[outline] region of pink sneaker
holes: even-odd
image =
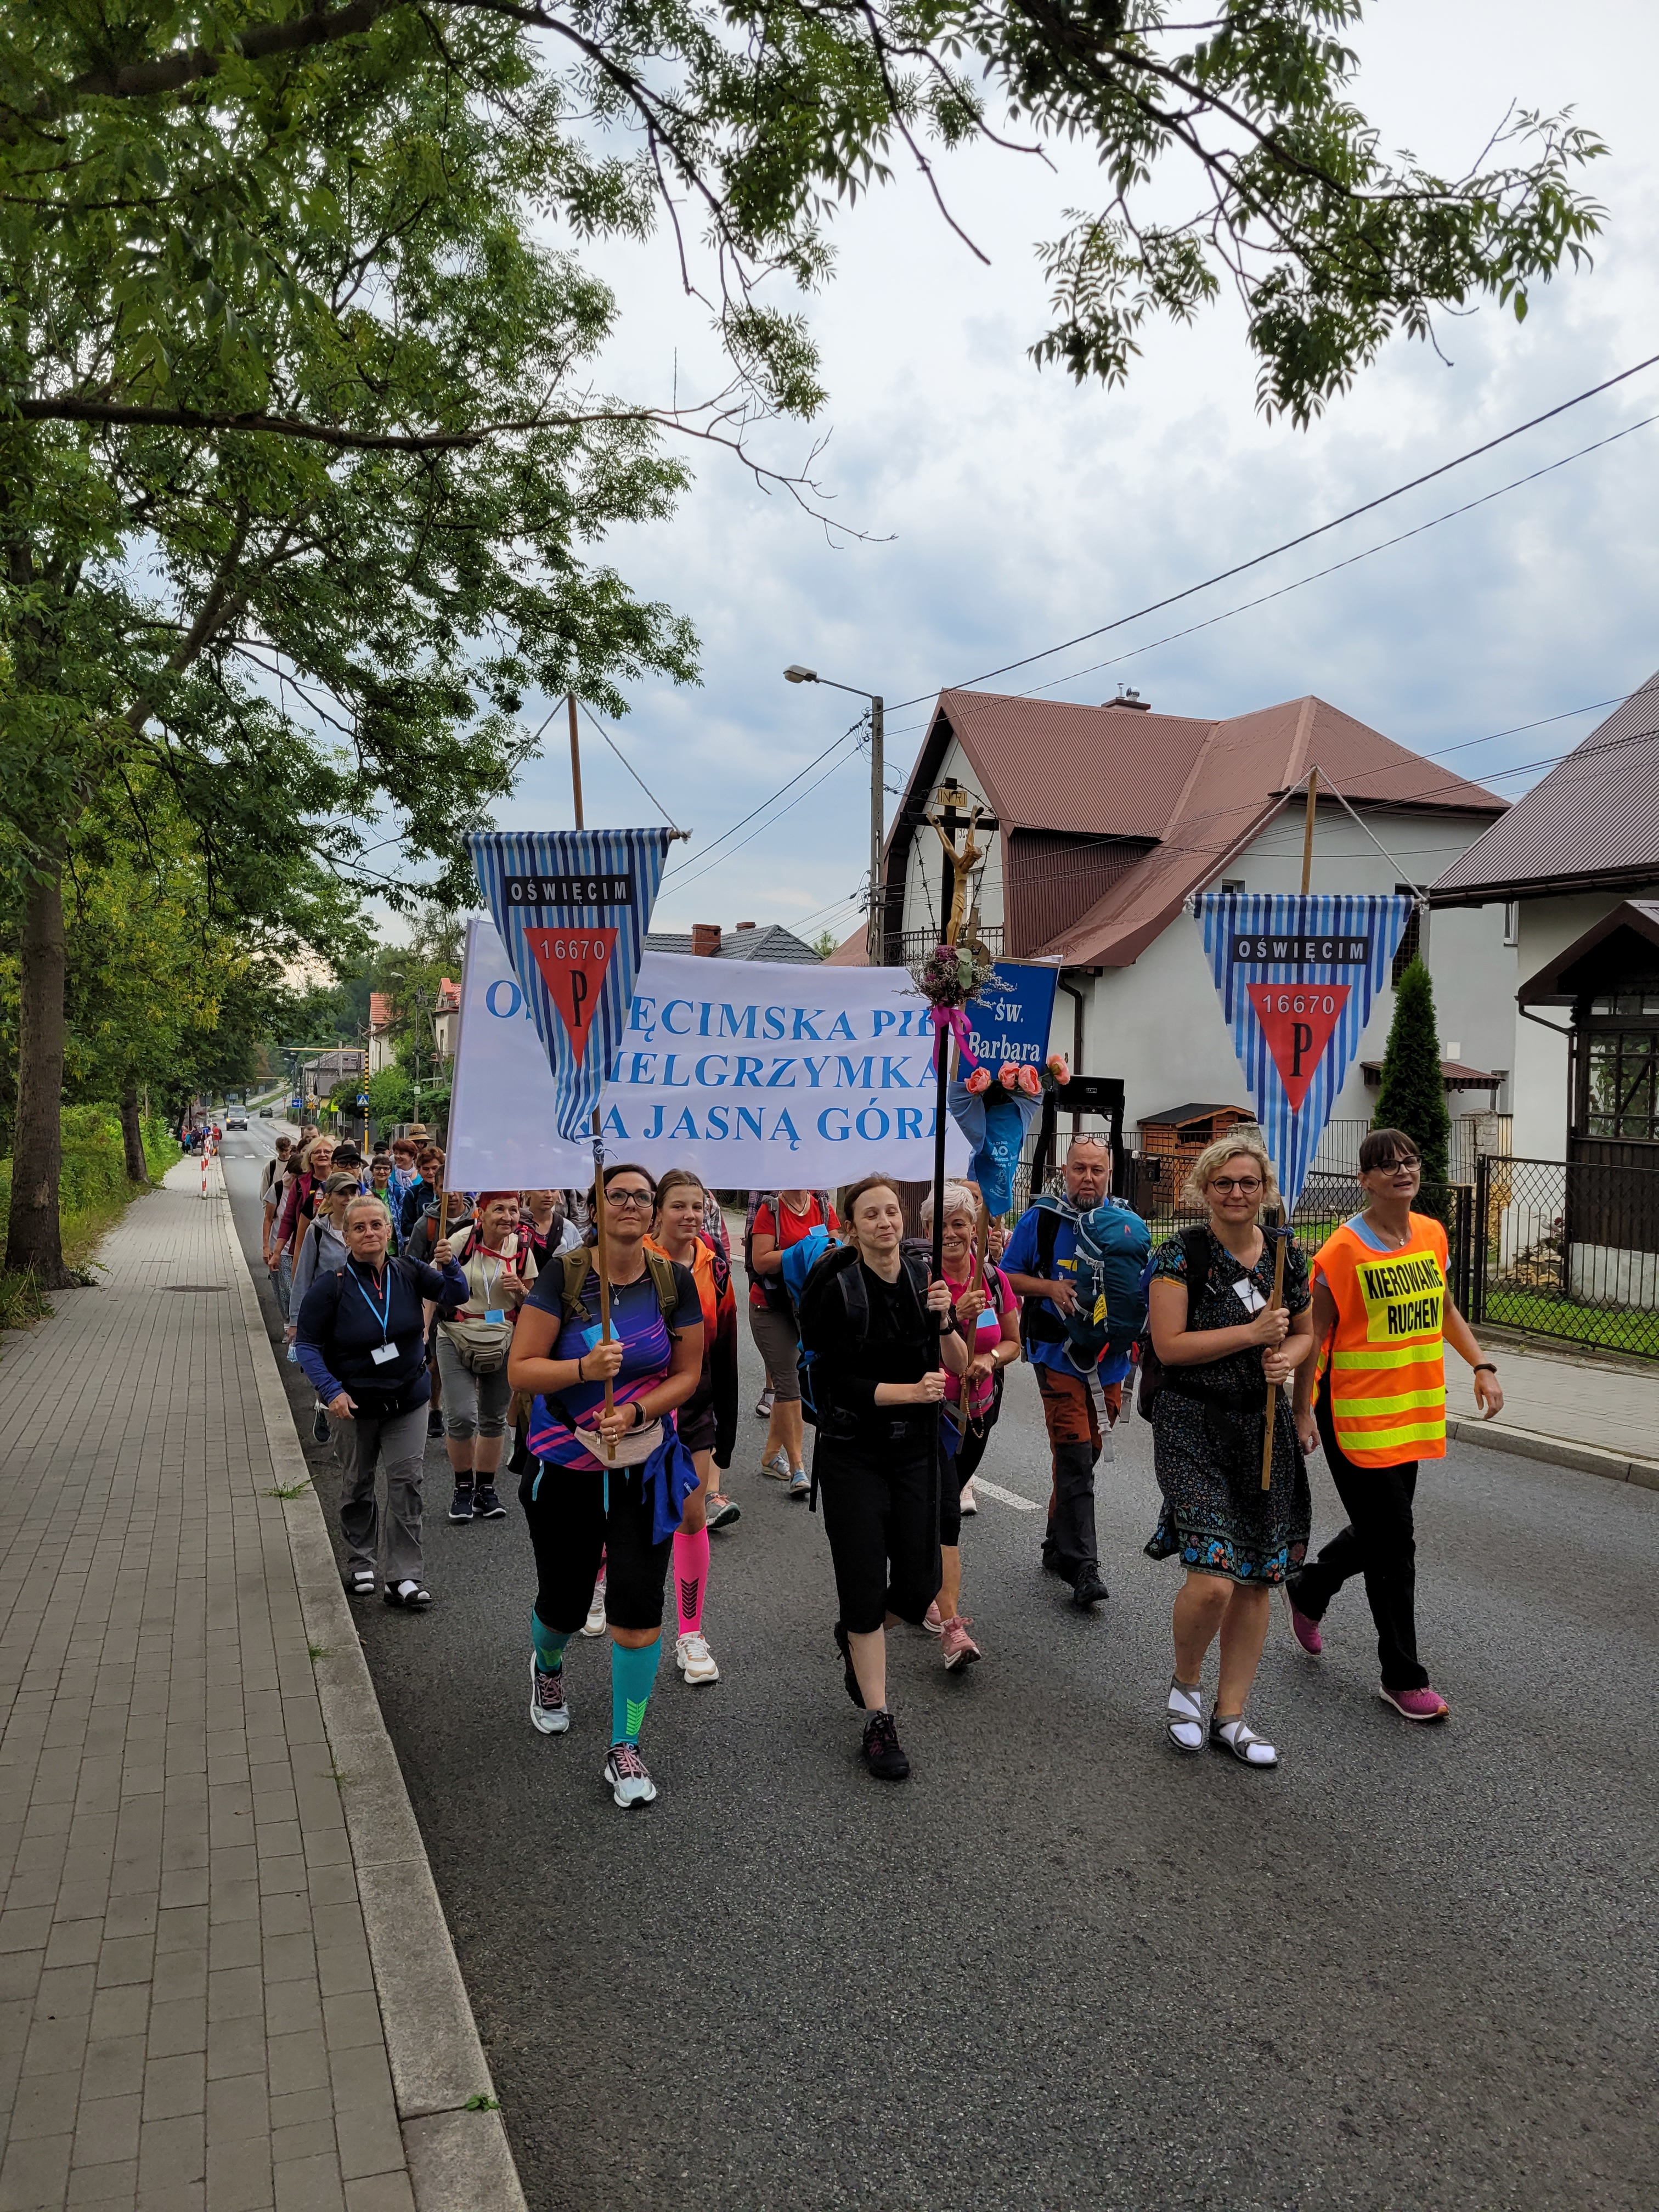
[[[946,1670],[951,1671],[978,1662],[983,1655],[967,1632],[972,1623],[964,1617],[957,1615],[941,1623],[942,1650]]]
[[[1322,1653],[1322,1638],[1319,1624],[1298,1609],[1286,1585],[1285,1593],[1294,1637],[1301,1648],[1310,1657],[1317,1657]]]
[[[937,1636],[942,1633],[944,1625],[936,1601],[931,1603],[926,1613],[922,1625],[927,1632]]]
[[[1395,1692],[1382,1685],[1378,1694],[1404,1717],[1413,1722],[1434,1723],[1448,1718],[1449,1710],[1447,1701],[1431,1687]]]

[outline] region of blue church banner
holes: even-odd
[[[1241,1067],[1271,1153],[1285,1204],[1295,1206],[1368,1024],[1375,998],[1389,980],[1390,965],[1413,903],[1408,896],[1206,892],[1193,901],[1193,908]]]
[[[473,833],[466,841],[486,902],[553,1073],[557,1131],[568,1142],[588,1137],[611,1059],[625,1027],[670,836],[665,829]]]

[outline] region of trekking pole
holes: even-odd
[[[601,1341],[608,1343],[611,1340],[610,1285],[605,1218],[605,1197],[603,1177],[603,1154],[599,1112],[597,1105],[593,1110],[592,1128],[594,1164],[594,1187],[596,1241],[595,1255],[600,1298]],[[614,1391],[612,1380],[607,1376],[604,1386],[604,1407],[607,1415],[614,1410]],[[605,1437],[605,1452],[607,1462],[615,1462],[616,1449],[614,1438]]]

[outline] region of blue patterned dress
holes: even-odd
[[[1305,1462],[1295,1433],[1288,1389],[1280,1394],[1269,1489],[1261,1487],[1265,1391],[1259,1347],[1250,1347],[1212,1363],[1166,1370],[1152,1416],[1155,1468],[1164,1506],[1146,1553],[1157,1560],[1176,1556],[1188,1568],[1252,1585],[1280,1582],[1304,1560],[1310,1530],[1311,1504]],[[1188,1326],[1195,1332],[1240,1326],[1251,1319],[1253,1308],[1238,1292],[1253,1281],[1264,1300],[1272,1294],[1273,1266],[1272,1239],[1265,1237],[1261,1258],[1249,1272],[1209,1231],[1210,1267],[1206,1286],[1192,1303]],[[1306,1258],[1292,1241],[1287,1247],[1283,1298],[1292,1317],[1307,1309],[1310,1296]],[[1152,1279],[1187,1282],[1186,1256],[1178,1236],[1161,1244],[1152,1259]]]

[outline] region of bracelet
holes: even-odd
[[[586,1355],[582,1354],[577,1360],[577,1380],[580,1382],[585,1382],[586,1379],[582,1370]]]
[[[1476,1373],[1486,1371],[1496,1374],[1498,1370],[1496,1364],[1489,1362],[1479,1362],[1473,1366],[1472,1372]]]
[[[635,1429],[642,1428],[646,1425],[641,1400],[629,1401],[630,1407],[635,1417],[631,1425]]]

